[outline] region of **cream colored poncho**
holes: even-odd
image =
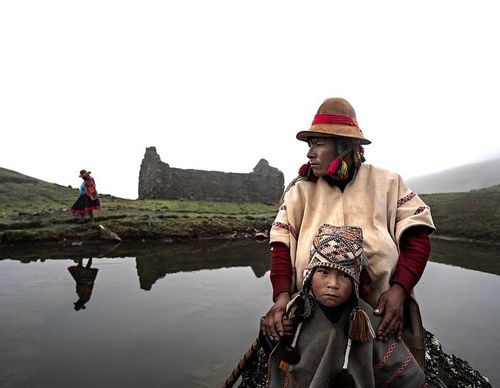
[[[295,279],[295,286],[300,290],[302,286],[303,273],[308,261],[313,240],[320,226],[325,223],[339,226],[346,225],[359,226],[363,232],[363,247],[369,261],[368,269],[373,281],[371,295],[367,302],[374,308],[381,293],[390,287],[390,279],[396,268],[399,255],[399,241],[403,233],[407,228],[420,225],[435,229],[429,207],[414,193],[407,187],[399,175],[367,164],[362,164],[352,181],[348,183],[343,192],[338,187],[330,185],[322,178],[315,182],[299,180],[284,193],[283,200],[270,232],[270,243],[279,242],[286,244],[290,248],[291,262]],[[418,307],[415,303],[410,330],[419,337],[424,337]],[[410,347],[413,342],[408,338],[404,339]],[[423,351],[423,345],[420,350],[414,348],[415,352]],[[423,338],[419,338],[418,343],[423,344]],[[420,354],[413,354],[418,358]]]

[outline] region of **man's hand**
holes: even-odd
[[[291,321],[287,319],[284,319],[287,304],[290,300],[290,294],[286,292],[281,292],[276,298],[275,303],[268,312],[262,321],[261,328],[263,334],[278,342],[282,337],[292,335],[294,334],[294,329]]]
[[[407,295],[405,290],[400,284],[394,283],[390,289],[381,294],[377,305],[374,310],[374,315],[382,315],[382,320],[376,331],[377,339],[380,340],[387,341],[391,336],[396,336],[397,340],[401,340],[403,332],[403,306]]]

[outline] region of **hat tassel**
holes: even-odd
[[[309,181],[315,182],[319,179],[314,174],[309,163],[304,163],[299,169],[298,173],[300,177],[304,178]]]
[[[375,337],[375,333],[368,316],[358,305],[354,309],[353,314],[350,325],[349,332],[349,339],[363,343],[371,341]]]
[[[291,366],[297,364],[300,360],[300,355],[296,349],[296,345],[298,338],[303,322],[300,322],[297,328],[292,344],[288,347],[283,355],[281,362],[280,360],[279,368],[285,371],[289,371],[291,368]]]
[[[347,178],[348,176],[348,167],[346,163],[341,157],[336,157],[329,166],[327,170],[327,174],[337,180],[343,180]]]
[[[349,374],[347,369],[349,356],[352,343],[352,341],[349,337],[348,341],[342,369],[335,375],[334,382],[334,387],[345,388],[354,388],[355,384],[353,376]]]

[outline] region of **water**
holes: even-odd
[[[4,388],[155,387],[220,387],[257,336],[259,318],[270,307],[269,250],[267,243],[252,240],[170,245],[122,244],[118,246],[100,245],[65,247],[58,246],[20,250],[0,248],[0,386]],[[500,247],[433,240],[433,255],[416,290],[421,305],[425,327],[441,341],[444,351],[464,359],[489,378],[492,386],[500,386],[500,372],[497,365],[500,358],[498,322],[500,309],[497,297],[500,293]],[[73,303],[77,301],[76,283],[68,269],[83,257],[84,266],[92,256],[92,267],[98,270],[91,296],[84,309],[76,311]]]

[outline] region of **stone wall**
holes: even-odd
[[[278,202],[284,190],[284,174],[276,168],[271,167],[265,159],[261,159],[251,173],[228,173],[216,171],[209,171],[188,169],[172,168],[166,163],[162,162],[155,147],[147,147],[141,166],[139,177],[139,199],[190,200],[230,201],[235,202]]]

